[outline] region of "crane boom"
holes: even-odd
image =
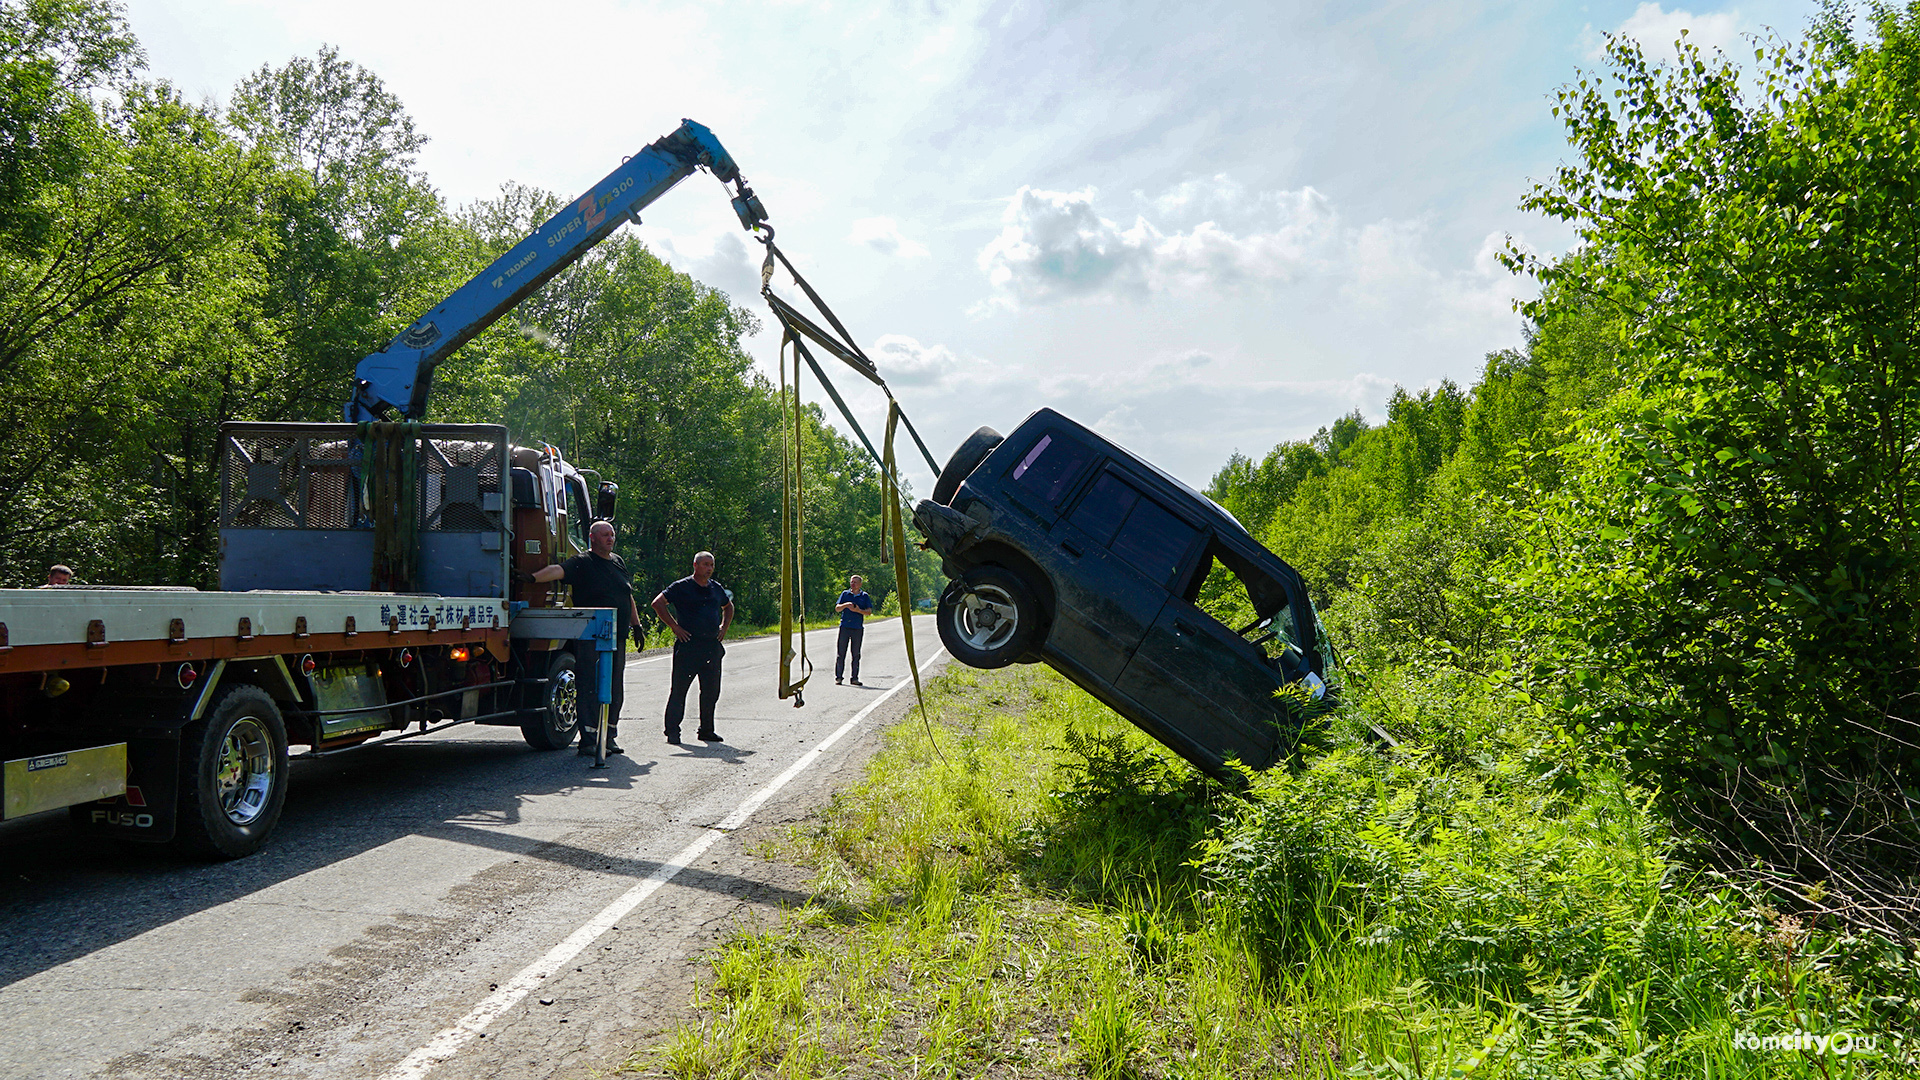
[[[720,181],[737,186],[732,206],[750,232],[767,219],[764,211],[729,154],[706,126],[685,119],[679,128],[631,157],[402,332],[381,351],[364,357],[356,367],[353,394],[342,410],[348,423],[381,419],[396,411],[401,419],[418,420],[425,415],[434,367],[556,274],[575,262],[628,219],[638,222],[638,213],[698,168],[707,167]]]

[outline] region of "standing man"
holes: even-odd
[[[616,740],[624,693],[625,640],[638,624],[638,615],[629,572],[620,556],[614,553],[615,529],[609,521],[596,521],[589,530],[589,552],[536,570],[531,576],[536,583],[560,580],[573,588],[574,606],[613,608],[617,624],[615,649],[608,658],[612,665],[611,691],[607,711],[606,752],[610,755],[623,753]],[[598,736],[598,700],[583,723],[579,754],[592,757]],[[592,697],[597,698],[597,679]]]
[[[700,681],[698,738],[718,743],[724,739],[715,731],[715,710],[721,687],[722,644],[735,611],[729,591],[712,578],[716,562],[711,552],[701,551],[694,557],[691,575],[673,582],[652,599],[652,608],[675,635],[670,692],[664,713],[666,743],[681,745],[680,731],[688,689],[696,676]]]
[[[63,564],[54,564],[48,569],[45,587],[63,586],[71,583],[72,573],[71,568]]]
[[[852,655],[851,685],[863,686],[859,678],[860,657],[864,633],[864,618],[873,613],[872,599],[863,589],[863,581],[860,575],[855,574],[850,577],[848,589],[840,594],[835,610],[841,614],[836,651],[835,683],[840,685],[849,647]]]

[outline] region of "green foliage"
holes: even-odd
[[[18,579],[57,559],[162,583],[201,580],[213,555],[210,513],[214,432],[206,427],[256,391],[261,379],[255,305],[260,279],[261,202],[272,181],[272,163],[227,137],[214,118],[168,89],[128,81],[118,83],[118,102],[109,109],[74,100],[61,118],[63,145],[77,167],[43,174],[29,207],[45,230],[39,241],[17,234],[0,254],[0,423],[9,433],[8,453],[0,464],[0,502],[10,508],[0,532],[0,571]],[[72,35],[107,25],[94,21],[37,36],[82,56],[126,54],[115,40],[77,44]],[[33,5],[28,12],[85,13],[79,6]],[[56,56],[40,58],[64,70],[71,66]]]
[[[1617,312],[1616,367],[1634,373],[1633,385],[1587,414],[1558,457],[1566,482],[1541,503],[1520,585],[1537,598],[1538,668],[1588,723],[1615,733],[1656,773],[1690,789],[1741,767],[1777,771],[1796,784],[1820,767],[1876,763],[1896,785],[1920,782],[1905,702],[1915,691],[1914,644],[1920,634],[1920,560],[1909,455],[1920,406],[1912,259],[1920,223],[1912,211],[1920,165],[1920,15],[1877,8],[1873,46],[1830,40],[1760,48],[1756,101],[1739,69],[1684,47],[1680,63],[1656,68],[1624,39],[1609,46],[1607,72],[1562,92],[1559,108],[1580,158],[1531,193],[1524,205],[1575,224],[1590,255],[1553,262],[1514,258],[1550,287],[1528,313],[1541,322],[1571,307]]]
[[[0,6],[0,248],[13,256],[30,259],[57,235],[56,221],[44,197],[81,178],[91,166],[103,135],[91,94],[129,84],[141,53],[115,6],[103,0],[16,0]]]
[[[1261,775],[1245,801],[1228,796],[1052,672],[1022,666],[988,674],[955,668],[936,679],[936,725],[897,724],[863,781],[793,835],[794,854],[814,870],[816,899],[766,930],[742,933],[719,949],[699,999],[703,1020],[666,1036],[652,1061],[675,1077],[816,1076],[907,1060],[925,1075],[1558,1077],[1814,1075],[1809,1059],[1736,1049],[1736,1032],[1910,1030],[1915,969],[1908,951],[1884,941],[1840,937],[1743,902],[1717,882],[1688,876],[1645,793],[1534,730],[1518,695],[1458,683],[1409,689],[1386,707],[1366,690],[1347,709],[1429,731],[1463,710],[1481,717],[1485,733],[1469,758],[1450,761],[1412,742],[1391,758],[1347,744],[1298,769]],[[1912,1053],[1885,1040],[1879,1053],[1829,1061],[1827,1075],[1899,1075]]]
[[[295,57],[279,69],[264,65],[237,85],[227,120],[237,134],[281,163],[281,182],[274,191],[269,287],[264,300],[265,315],[282,329],[287,365],[270,415],[286,419],[336,419],[344,378],[361,356],[376,350],[484,264],[462,240],[415,160],[427,138],[417,133],[401,102],[371,73],[324,45],[315,58]]]

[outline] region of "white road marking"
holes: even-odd
[[[715,842],[746,823],[755,811],[895,694],[914,683],[911,677],[901,679],[742,803],[722,821],[702,831],[701,835],[648,877],[619,897],[541,958],[515,975],[450,1027],[443,1030],[385,1074],[381,1080],[419,1080],[448,1059],[547,979],[566,965],[665,884],[703,855]],[[923,674],[945,651],[939,647],[919,668]]]

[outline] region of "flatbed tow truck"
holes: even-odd
[[[515,445],[504,426],[424,423],[434,367],[686,176],[703,167],[733,189],[733,206],[748,231],[767,217],[728,153],[704,126],[689,121],[633,156],[358,366],[342,423],[227,423],[222,429],[219,590],[155,586],[0,589],[0,820],[67,808],[77,825],[131,842],[166,843],[214,859],[247,856],[268,839],[285,801],[292,745],[318,756],[467,723],[517,725],[536,749],[565,749],[578,732],[580,704],[606,701],[615,621],[610,610],[568,607],[565,588],[529,582],[531,570],[585,551],[588,525],[613,516],[617,487],[569,463],[550,445]]]

